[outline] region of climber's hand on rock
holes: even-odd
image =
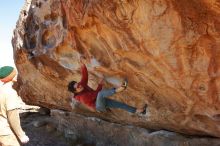
[[[103,69],[99,66],[95,66],[97,67],[93,67],[93,71],[99,72]]]
[[[80,56],[79,63],[79,64],[83,65],[81,64],[86,64],[87,62],[87,60],[85,56]]]

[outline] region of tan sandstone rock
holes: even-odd
[[[70,110],[69,99],[70,94],[67,90],[67,83],[72,80],[80,81],[80,73],[78,61],[80,55],[84,55],[89,61],[87,65],[89,70],[89,83],[94,89],[97,85],[98,79],[103,75],[107,76],[105,87],[118,86],[124,78],[128,78],[129,86],[125,92],[111,97],[133,106],[138,107],[148,103],[148,110],[145,116],[132,115],[120,110],[114,110],[110,113],[100,114],[90,112],[79,107],[72,110],[78,113],[100,117],[113,122],[126,123],[153,129],[166,129],[189,134],[210,135],[220,137],[220,39],[220,2],[215,0],[120,0],[27,0],[19,18],[12,42],[14,49],[14,58],[19,73],[17,90],[26,103],[52,108]]]

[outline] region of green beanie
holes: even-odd
[[[6,77],[12,73],[14,69],[13,67],[9,66],[4,66],[0,68],[0,79],[2,79]]]

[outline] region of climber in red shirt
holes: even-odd
[[[109,89],[102,89],[103,83],[103,78],[100,82],[96,90],[94,90],[88,86],[88,72],[86,67],[84,63],[82,63],[82,58],[80,62],[81,64],[81,71],[82,77],[80,82],[72,81],[68,84],[68,91],[74,93],[74,97],[72,97],[81,103],[87,106],[90,110],[95,111],[103,112],[106,111],[107,108],[118,108],[123,109],[129,112],[134,113],[141,113],[145,112],[146,108],[146,106],[143,107],[139,109],[117,101],[112,99],[106,98],[113,95],[126,89],[127,85],[127,81],[123,81],[125,82],[121,85],[121,87]]]

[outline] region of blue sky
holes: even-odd
[[[3,0],[1,1],[0,10],[0,67],[4,65],[13,65],[14,67],[13,54],[13,49],[11,43],[11,42],[13,31],[16,25],[16,23],[18,19],[20,11],[24,4],[25,0]]]

